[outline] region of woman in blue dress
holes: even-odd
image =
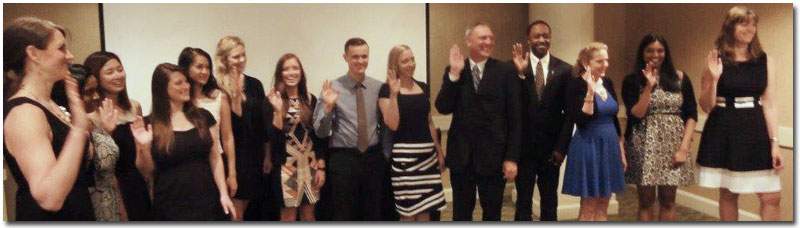
[[[617,193],[624,191],[624,172],[626,165],[624,151],[620,138],[621,133],[617,117],[618,105],[612,81],[604,75],[609,65],[607,48],[605,44],[594,42],[585,47],[580,51],[574,72],[582,76],[573,78],[567,89],[567,114],[572,121],[577,124],[577,131],[574,135],[569,146],[565,176],[562,192],[571,195],[581,197],[578,221],[607,221],[607,210],[610,197],[613,191]]]

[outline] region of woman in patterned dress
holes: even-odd
[[[117,123],[118,111],[114,110],[112,101],[108,98],[101,101],[99,97],[97,80],[95,75],[90,75],[81,85],[81,95],[93,125],[90,134],[92,161],[94,168],[94,186],[90,188],[91,198],[97,221],[127,221],[128,219],[121,196],[117,179],[115,175],[116,165],[120,156],[120,151],[110,134],[115,128]]]
[[[691,145],[693,132],[697,117],[696,102],[691,82],[684,72],[676,70],[673,64],[667,42],[663,36],[656,34],[648,34],[641,40],[633,73],[625,77],[622,88],[622,94],[628,116],[625,143],[629,168],[626,174],[627,183],[637,184],[639,204],[638,218],[641,222],[654,220],[656,194],[660,205],[658,220],[672,222],[675,218],[675,199],[677,187],[694,184],[694,176],[688,153]]]
[[[283,206],[280,211],[281,215],[281,221],[296,221],[299,208],[300,220],[305,221],[315,221],[315,205],[319,199],[319,191],[325,181],[325,172],[324,147],[312,128],[312,111],[316,104],[317,100],[313,94],[309,93],[306,84],[306,76],[299,58],[293,54],[289,53],[283,55],[278,61],[275,71],[273,89],[267,97],[273,112],[273,128],[281,130],[271,145],[273,159],[277,164],[281,164],[280,171],[283,200]]]
[[[436,129],[431,118],[428,86],[424,83],[414,80],[415,63],[414,56],[409,47],[405,45],[397,45],[390,51],[388,59],[388,73],[386,82],[380,89],[378,102],[386,125],[390,130],[394,131],[391,161],[392,174],[391,178],[396,210],[401,217],[401,221],[429,221],[431,212],[443,210],[446,206],[441,180],[441,173],[444,169],[444,156],[436,135]]]

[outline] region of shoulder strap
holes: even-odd
[[[18,97],[7,101],[4,106],[4,111],[3,116],[4,120],[5,118],[10,111],[14,108],[20,105],[28,103],[33,105],[41,109],[47,114],[45,115],[51,115],[49,111],[43,106],[39,103],[27,97]]]

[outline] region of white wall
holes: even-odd
[[[311,92],[318,94],[323,80],[336,78],[346,73],[348,64],[342,59],[344,42],[351,37],[363,37],[370,45],[370,64],[367,70],[368,75],[380,81],[385,81],[388,52],[394,45],[403,44],[410,46],[415,55],[417,67],[415,79],[426,82],[425,27],[425,4],[103,4],[106,49],[119,55],[126,69],[129,96],[141,102],[145,116],[149,113],[151,101],[150,82],[155,65],[164,62],[177,63],[177,58],[181,50],[187,46],[199,47],[214,55],[216,42],[225,35],[236,35],[244,39],[248,58],[246,73],[261,80],[268,91],[271,84],[277,59],[285,53],[291,52],[299,56],[305,68]]]

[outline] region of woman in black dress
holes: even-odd
[[[257,79],[244,73],[247,62],[244,42],[238,36],[225,36],[218,43],[214,59],[216,68],[215,75],[220,88],[230,96],[231,122],[234,137],[236,175],[238,190],[231,196],[239,214],[235,217],[239,220],[244,219],[245,208],[259,209],[253,211],[257,215],[255,220],[276,220],[280,217],[277,203],[280,197],[279,177],[275,177],[275,173],[271,172],[272,168],[270,157],[267,153],[268,131],[268,120],[272,120],[271,113],[264,113],[267,106],[266,97],[262,83]],[[251,201],[257,201],[255,207],[247,207]],[[267,211],[265,215],[261,216],[262,211]],[[264,205],[261,204],[263,198]]]
[[[153,110],[147,118],[148,123],[146,128],[143,119],[139,116],[130,127],[136,142],[137,151],[136,166],[145,177],[153,180],[153,201],[154,217],[158,220],[194,221],[201,220],[223,220],[222,212],[235,216],[235,210],[227,192],[221,155],[217,142],[212,138],[215,133],[209,130],[209,126],[216,123],[212,115],[206,110],[195,107],[190,96],[190,86],[182,68],[173,64],[164,63],[157,66],[153,74],[152,85],[152,98]]]
[[[699,166],[698,184],[704,187],[720,189],[719,205],[720,219],[724,221],[738,221],[738,195],[745,193],[757,193],[761,201],[760,212],[762,220],[777,220],[781,218],[779,209],[781,185],[778,173],[783,167],[777,136],[777,111],[774,103],[776,82],[773,59],[767,56],[760,45],[757,33],[758,16],[751,10],[740,5],[729,10],[715,48],[707,56],[707,67],[702,76],[702,91],[699,103],[703,111],[709,113],[702,135],[697,160]]]
[[[67,50],[64,28],[38,18],[25,17],[17,19],[4,29],[4,99],[4,158],[18,186],[16,198],[16,221],[38,221],[71,220],[94,221],[95,218],[88,188],[92,178],[84,162],[87,149],[87,140],[91,124],[83,105],[76,80],[70,76],[69,65],[74,56]],[[65,89],[68,99],[69,112],[55,104],[51,98],[51,93],[54,83],[60,80],[65,80]]]
[[[388,59],[388,70],[387,83],[380,88],[378,101],[386,126],[394,132],[391,163],[392,174],[391,178],[396,210],[401,217],[401,221],[429,221],[431,212],[443,210],[446,206],[441,180],[441,173],[444,169],[444,157],[438,140],[436,129],[431,118],[428,87],[425,83],[414,80],[415,61],[414,56],[409,47],[405,45],[397,45],[391,50]]]
[[[136,151],[133,137],[130,133],[130,124],[136,117],[143,115],[139,102],[128,97],[126,86],[126,73],[119,57],[112,52],[98,51],[90,55],[85,59],[84,64],[91,78],[96,78],[99,100],[109,99],[113,105],[113,110],[117,113],[116,126],[108,130],[119,149],[119,157],[114,171],[116,176],[127,216],[129,221],[145,221],[152,220],[152,207],[146,182],[135,166]]]

